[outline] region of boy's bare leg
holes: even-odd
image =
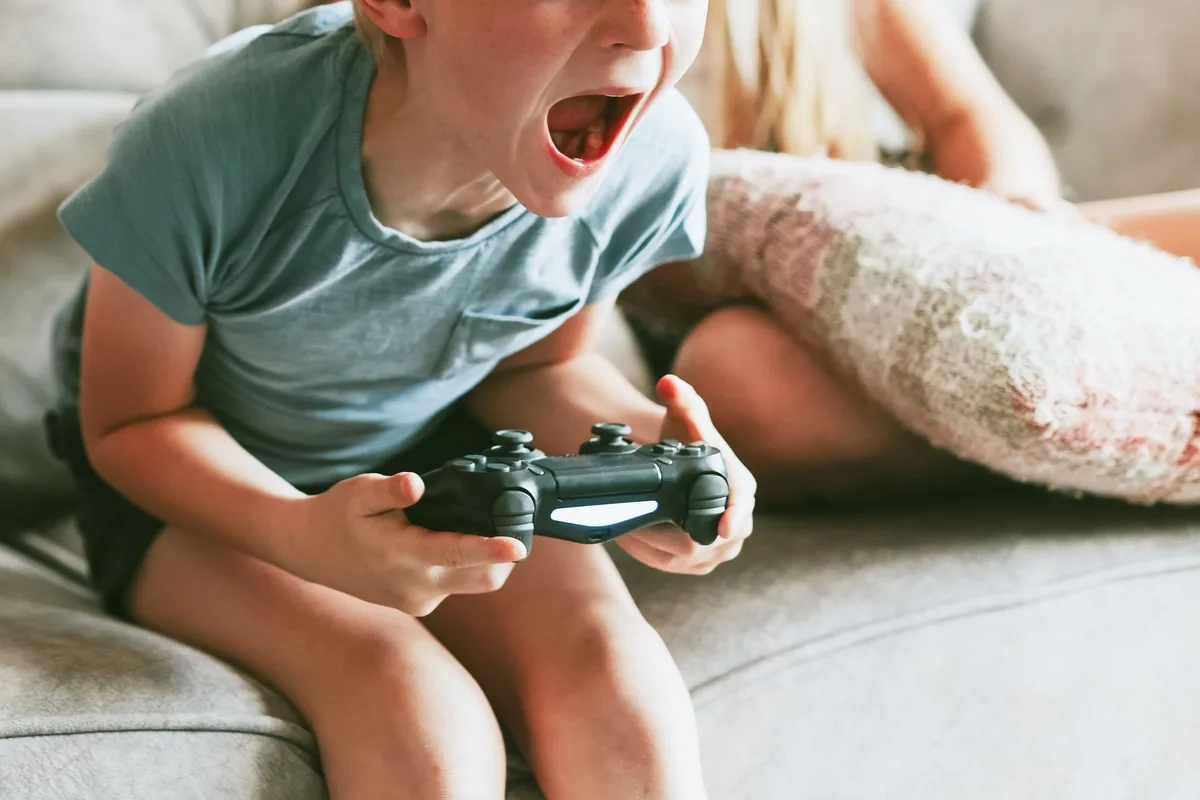
[[[499,726],[480,687],[438,641],[413,618],[301,580],[281,570],[210,541],[168,527],[151,547],[131,596],[132,613],[139,622],[215,654],[256,674],[295,702],[315,731],[332,800],[428,800],[432,798],[498,800],[504,795],[505,753]]]
[[[1190,258],[1200,264],[1200,189],[1078,204],[1078,208],[1087,219],[1110,228],[1124,235],[1149,242],[1161,249],[1179,256]]]
[[[695,720],[690,695],[664,643],[637,609],[604,548],[538,538],[527,561],[517,566],[503,588],[491,595],[452,595],[424,621],[481,683],[497,712],[529,760],[548,800],[705,800]]]
[[[938,449],[905,428],[848,381],[840,377],[774,322],[767,312],[748,307],[731,307],[710,314],[690,333],[677,354],[674,372],[692,384],[707,402],[714,423],[758,480],[758,507],[780,510],[798,507],[816,500],[838,502],[882,500],[961,488],[1001,485],[1001,478]]]

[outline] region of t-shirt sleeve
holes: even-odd
[[[612,205],[624,207],[601,254],[601,262],[589,293],[588,304],[611,299],[651,269],[663,264],[694,259],[702,254],[707,232],[707,198],[711,145],[703,126],[698,117],[681,97],[673,97],[660,116],[669,116],[669,131],[664,134],[661,118],[654,138],[639,151],[640,164],[635,164],[628,185],[617,190],[623,195]]]
[[[145,98],[116,131],[106,165],[98,175],[68,198],[59,208],[59,219],[69,234],[96,263],[118,277],[171,318],[183,324],[194,325],[204,321],[211,267],[221,255],[223,226],[220,219],[222,205],[220,153],[209,152],[218,146],[205,132],[212,129],[187,101],[205,100],[186,91]]]

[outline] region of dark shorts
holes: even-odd
[[[133,504],[101,478],[93,469],[84,448],[77,411],[49,412],[44,420],[52,452],[67,465],[77,484],[76,520],[83,540],[91,581],[105,609],[116,616],[128,618],[127,597],[145,555],[165,524]],[[385,474],[404,472],[425,473],[458,456],[479,452],[490,443],[490,434],[462,409],[456,407],[432,432],[413,447],[393,457],[373,471]],[[329,486],[298,486],[306,494],[317,494]]]

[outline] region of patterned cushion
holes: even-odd
[[[945,449],[1021,481],[1143,502],[1200,503],[1200,272],[1192,263],[1086,223],[1057,221],[939,178],[885,167],[739,151],[718,153],[710,193],[711,229],[707,255],[701,262],[653,274],[625,296],[626,311],[642,321],[684,329],[717,304],[749,299],[765,304],[790,332],[824,350],[839,369],[906,425]]]

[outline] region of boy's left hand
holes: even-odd
[[[712,423],[706,404],[691,386],[676,376],[668,375],[660,380],[657,386],[658,401],[667,409],[659,439],[673,438],[683,442],[704,441],[720,450],[726,467],[730,491],[726,510],[719,524],[719,538],[708,547],[695,543],[686,532],[674,525],[654,526],[634,531],[616,539],[616,543],[633,557],[649,566],[668,572],[698,575],[708,574],[720,564],[736,557],[740,552],[744,541],[752,532],[756,488],[756,480],[735,455]]]

